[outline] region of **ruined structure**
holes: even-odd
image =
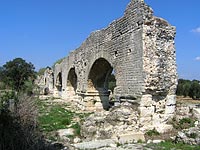
[[[40,88],[40,92],[41,94],[45,94],[46,95],[50,93],[53,94],[54,90],[54,82],[53,84],[54,80],[54,76],[53,71],[50,67],[47,67],[46,70],[45,70],[43,75],[37,77],[36,81],[35,82]]]
[[[170,117],[174,115],[176,101],[175,97],[175,93],[177,82],[177,77],[175,53],[174,40],[176,31],[174,26],[172,26],[166,21],[161,18],[153,16],[153,10],[141,0],[132,0],[127,7],[124,13],[124,16],[119,19],[112,22],[108,27],[98,31],[93,32],[82,44],[81,46],[69,54],[60,64],[56,64],[54,70],[54,81],[53,90],[54,96],[74,101],[82,110],[95,110],[109,109],[110,105],[109,100],[110,91],[108,88],[108,78],[114,71],[116,80],[116,86],[113,93],[116,102],[129,102],[136,106],[139,116],[140,124],[150,124],[144,128],[160,126],[163,122],[165,124]]]

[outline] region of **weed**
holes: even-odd
[[[136,142],[138,143],[142,143],[144,142],[140,139]]]
[[[72,125],[71,128],[72,128],[76,131],[74,131],[75,136],[80,136],[81,134],[80,130],[81,132],[81,127],[79,123],[76,123]]]
[[[172,124],[175,129],[180,130],[192,127],[196,126],[194,124],[195,120],[192,118],[183,118],[178,121],[177,122],[175,118],[170,122],[168,122]]]
[[[179,121],[179,125],[180,129],[184,129],[192,127],[194,127],[194,123],[195,121],[191,118],[184,118]]]
[[[122,144],[118,142],[116,143],[117,147],[118,147],[122,145]]]
[[[153,130],[150,130],[145,133],[147,135],[151,137],[153,136],[160,135],[158,131],[154,128]]]

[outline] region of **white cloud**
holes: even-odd
[[[199,33],[200,33],[200,27],[197,28],[192,30],[192,32]]]
[[[198,57],[196,57],[195,60],[200,61],[200,56]]]

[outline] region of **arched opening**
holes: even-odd
[[[60,72],[57,77],[56,80],[56,87],[59,92],[63,91],[62,90],[62,73]]]
[[[107,109],[110,107],[109,104],[109,96],[111,92],[111,88],[110,90],[109,87],[110,80],[112,77],[113,83],[115,79],[113,72],[113,68],[109,62],[105,59],[104,58],[100,58],[96,60],[92,66],[88,77],[88,93],[92,93],[95,95],[95,93],[98,94],[99,97],[103,105],[104,110],[105,109]],[[112,93],[114,89],[114,85],[112,87]],[[94,100],[96,98],[95,96]],[[112,84],[115,84],[116,82],[115,83]]]
[[[74,96],[76,94],[77,84],[77,76],[75,72],[75,68],[71,68],[68,74],[67,83],[67,88],[68,94]]]

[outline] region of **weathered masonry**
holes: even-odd
[[[110,91],[108,88],[108,79],[111,73],[115,72],[116,84],[113,94],[116,101],[127,101],[137,103],[141,112],[144,112],[150,114],[154,112],[163,111],[168,114],[173,114],[175,109],[175,93],[177,82],[177,77],[174,40],[176,32],[174,26],[172,26],[166,21],[164,19],[153,16],[153,10],[141,0],[132,0],[127,7],[124,13],[124,16],[119,19],[114,21],[107,27],[101,30],[93,32],[82,44],[81,46],[69,54],[61,63],[56,65],[53,71],[54,73],[54,83],[52,91],[56,97],[60,97],[64,99],[70,99],[76,103],[81,109],[90,110],[94,110],[109,109],[109,101]]]

